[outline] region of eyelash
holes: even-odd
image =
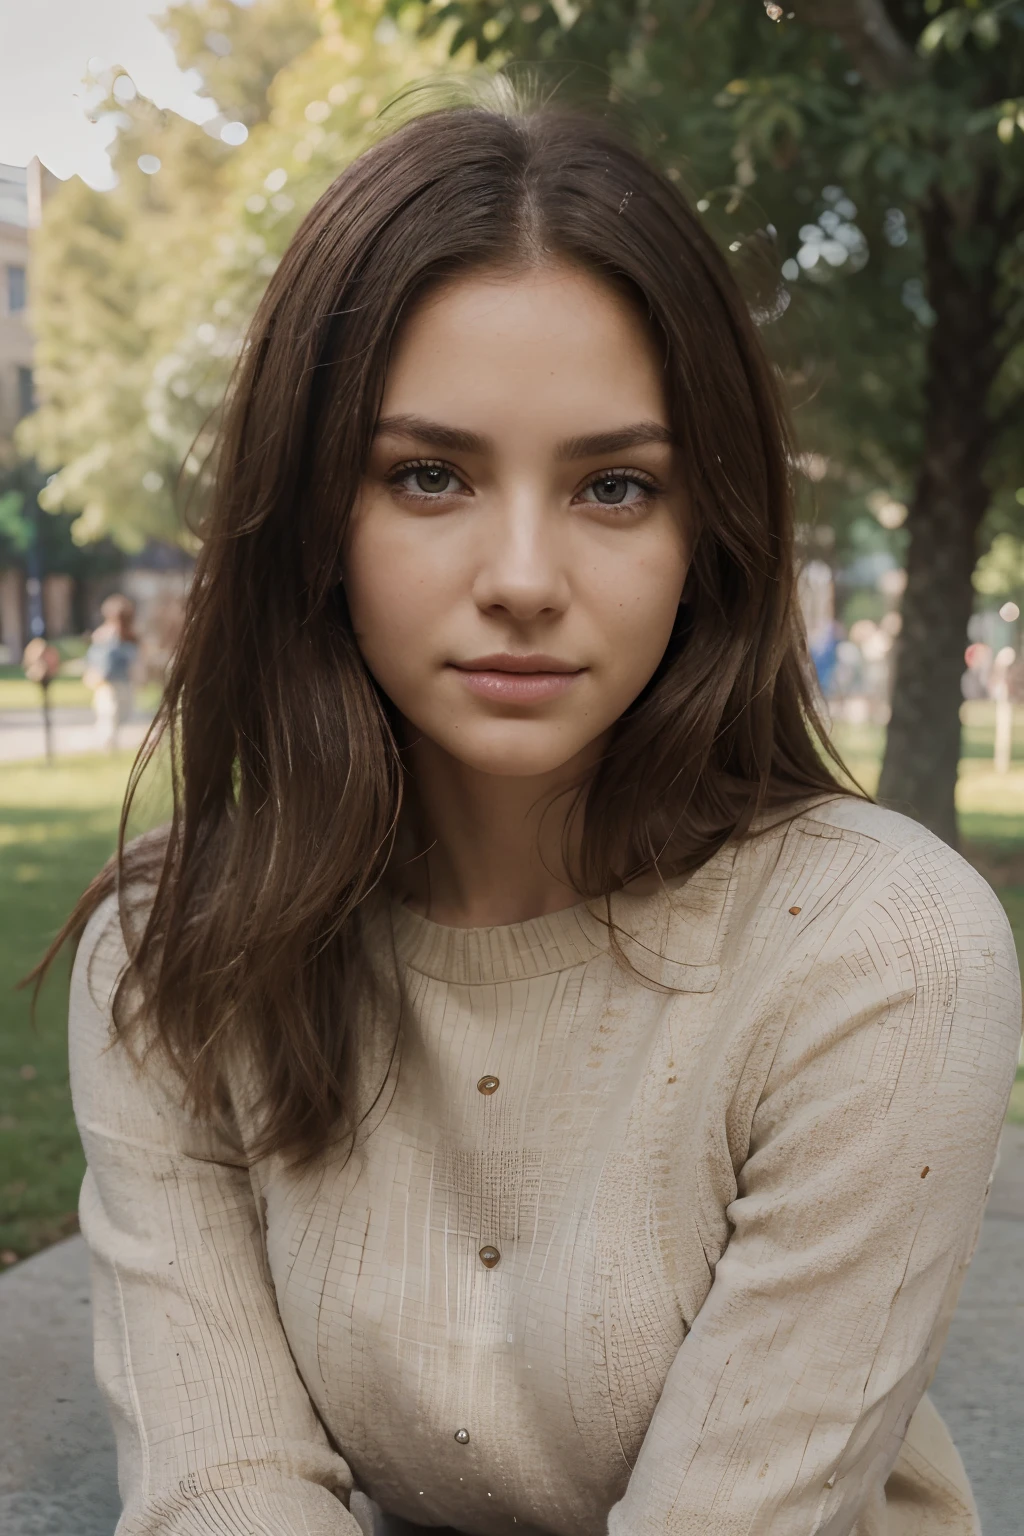
[[[616,510],[620,506],[626,511],[646,506],[664,492],[654,478],[636,470],[605,469],[594,473],[580,488],[580,493],[605,479],[620,479],[638,487],[643,494],[631,503],[623,504],[595,502],[591,504]],[[444,469],[461,481],[460,473],[447,461],[425,458],[405,462],[391,471],[387,478],[387,483],[407,499],[421,502],[442,500],[449,492],[427,493],[406,491],[401,488],[401,481],[418,470],[426,468]]]

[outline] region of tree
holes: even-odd
[[[111,71],[108,110],[117,109],[119,130],[113,157],[120,184],[111,192],[96,192],[73,179],[50,200],[33,252],[33,313],[38,339],[37,381],[43,404],[20,428],[20,443],[54,473],[41,498],[47,509],[76,512],[75,536],[85,542],[109,533],[126,549],[155,537],[191,546],[188,511],[202,495],[201,471],[216,428],[217,412],[250,318],[285,247],[307,209],[361,147],[380,107],[406,84],[449,63],[450,27],[428,42],[420,41],[420,7],[413,5],[396,24],[374,0],[352,0],[337,11],[330,0],[260,0],[246,9],[204,0],[172,9],[166,21],[182,67],[197,67],[221,112],[201,128],[130,94]],[[218,134],[228,121],[249,129],[243,144],[225,143]]]
[[[441,0],[424,14],[425,30],[454,25],[453,46],[472,48],[487,61],[535,60],[596,70],[606,96],[631,102],[668,174],[685,182],[747,281],[772,239],[781,280],[770,303],[759,298],[755,311],[792,388],[803,444],[828,471],[816,489],[817,504],[844,529],[866,508],[904,503],[907,582],[896,654],[893,705],[879,794],[956,845],[954,796],[960,750],[960,683],[975,561],[997,531],[1022,532],[1015,490],[1024,480],[1019,414],[1024,387],[1024,3],[932,0],[790,0],[786,6],[747,0],[548,0],[514,7],[499,0]]]
[[[0,570],[15,568],[29,574],[65,574],[81,581],[119,569],[123,558],[110,541],[102,540],[83,547],[73,540],[71,529],[73,518],[68,515],[46,515],[39,509],[38,496],[46,481],[32,461],[14,461],[0,469]]]
[[[114,190],[99,193],[73,177],[49,198],[32,248],[32,318],[36,336],[36,385],[42,406],[19,426],[18,446],[54,473],[41,497],[47,510],[75,512],[75,536],[82,544],[111,533],[125,549],[139,549],[150,537],[189,542],[176,485],[192,439],[223,389],[222,369],[184,401],[172,426],[154,400],[154,369],[190,324],[196,295],[222,213],[225,178],[237,149],[219,137],[222,113],[203,129],[138,97],[119,69],[111,69],[105,81],[111,93],[102,111],[115,113],[118,134],[112,157],[119,180]],[[284,63],[320,35],[313,0],[261,0],[249,9],[209,1],[173,7],[164,20],[183,67],[201,66],[208,88],[229,103],[233,116],[249,128],[268,116],[267,86]]]

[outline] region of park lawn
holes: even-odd
[[[68,962],[60,959],[40,996],[35,1026],[31,1023],[29,993],[14,990],[17,981],[40,956],[78,896],[115,848],[120,803],[133,754],[126,752],[115,756],[63,759],[50,769],[37,763],[0,766],[0,1254],[25,1256],[77,1228],[76,1207],[84,1164],[69,1098],[66,1035]]]
[[[52,768],[31,764],[0,765],[0,1262],[25,1257],[75,1229],[77,1200],[84,1166],[69,1096],[66,1047],[67,961],[59,961],[41,994],[35,1027],[30,1022],[28,993],[13,990],[19,977],[36,961],[77,897],[114,849],[119,811],[132,753],[62,760]],[[966,850],[998,890],[1024,957],[1024,742],[1020,760],[1006,776],[991,773],[983,733],[968,743],[958,793]],[[869,792],[876,781],[880,730],[837,727],[837,742]],[[1024,1068],[1011,1094],[1009,1118],[1024,1124]]]
[[[1024,1065],[1017,1069],[1015,1082],[1011,1090],[1011,1094],[1006,1118],[1009,1123],[1024,1125]]]
[[[8,667],[0,670],[0,715],[7,710],[38,710],[41,706],[41,691],[38,685],[19,675],[14,675]],[[79,677],[59,676],[48,687],[50,707],[66,707],[89,708],[92,702],[92,694]],[[159,702],[160,694],[159,685],[145,684],[136,690],[136,709],[146,714],[154,712]]]
[[[35,710],[41,707],[41,691],[38,685],[20,676],[0,676],[0,712],[10,710]],[[48,692],[50,707],[71,707],[86,708],[91,705],[92,695],[79,677],[57,677],[50,685]]]
[[[21,666],[14,663],[0,664],[0,711],[36,709],[40,707],[41,692],[38,685],[25,678]],[[81,676],[72,671],[55,679],[49,690],[49,703],[55,707],[90,707],[92,696],[81,681]],[[62,653],[64,667],[80,668],[83,664],[84,642],[60,642],[57,647]]]

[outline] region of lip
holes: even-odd
[[[536,703],[560,696],[570,688],[586,669],[572,667],[563,660],[540,653],[517,655],[503,653],[452,665],[463,677],[468,688],[479,696],[506,703]]]
[[[457,669],[472,672],[501,672],[525,674],[549,673],[575,673],[582,670],[563,660],[544,653],[517,654],[513,653],[493,653],[463,662],[452,663]]]

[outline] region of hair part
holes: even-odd
[[[492,104],[448,105],[405,121],[346,168],[306,217],[271,280],[251,326],[220,425],[213,490],[184,625],[159,713],[130,776],[116,857],[87,890],[37,974],[115,890],[131,963],[113,1001],[114,1024],[125,1039],[156,1042],[180,1071],[185,1099],[201,1117],[223,1106],[230,1060],[242,1051],[259,1089],[253,1156],[279,1152],[303,1163],[353,1131],[359,1114],[352,1087],[357,1031],[386,1026],[389,993],[369,960],[375,894],[393,855],[406,778],[389,705],[359,656],[339,578],[348,522],[370,449],[392,343],[401,318],[435,285],[469,272],[566,260],[635,295],[663,352],[667,404],[689,476],[693,553],[676,628],[654,676],[618,722],[603,760],[573,788],[569,818],[584,818],[575,882],[583,898],[605,897],[638,875],[693,873],[728,842],[753,836],[766,810],[796,815],[811,797],[855,793],[821,718],[796,599],[791,437],[781,390],[727,261],[679,190],[606,120],[548,102],[524,107],[502,82]],[[160,834],[126,845],[125,826],[140,780],[162,743],[171,753],[174,813]]]

